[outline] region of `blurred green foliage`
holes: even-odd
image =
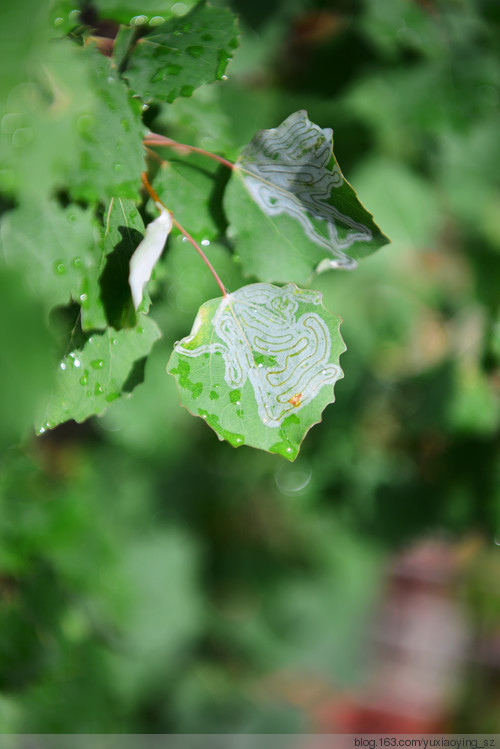
[[[311,730],[310,716],[290,694],[273,686],[273,674],[306,684],[313,677],[335,690],[355,689],[366,678],[366,630],[383,582],[387,556],[419,537],[433,535],[454,542],[473,537],[480,543],[462,589],[472,632],[476,637],[500,632],[500,537],[500,315],[500,151],[500,15],[495,2],[464,0],[329,2],[306,0],[258,3],[236,0],[232,5],[241,15],[242,45],[224,83],[202,87],[190,98],[150,107],[148,124],[174,138],[234,157],[257,129],[275,126],[291,112],[304,107],[313,121],[334,128],[336,153],[344,173],[393,243],[362,263],[354,273],[332,272],[315,280],[328,308],[344,317],[342,332],[349,349],[341,361],[346,377],[336,388],[337,401],[310,434],[296,463],[217,442],[213,433],[178,407],[175,382],[164,374],[172,343],[187,332],[199,305],[218,292],[202,264],[184,263],[182,242],[173,239],[152,287],[152,315],[163,333],[145,367],[144,382],[103,417],[78,426],[68,424],[36,440],[25,433],[31,416],[50,381],[50,355],[58,344],[50,339],[37,289],[26,288],[21,277],[3,269],[0,279],[2,347],[2,448],[0,487],[0,730],[6,733],[194,732],[290,732]],[[468,665],[455,691],[450,730],[499,731],[500,672],[492,657]],[[18,35],[9,40],[9,60],[34,47],[36,16],[27,14],[13,20]],[[207,253],[229,288],[242,284],[225,244],[212,242]],[[203,227],[224,218],[199,216]],[[57,153],[58,137],[54,130],[49,153]],[[49,191],[47,174],[39,184]]]

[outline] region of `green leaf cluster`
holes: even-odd
[[[203,84],[227,80],[226,67],[239,43],[236,15],[225,7],[213,7],[203,0],[192,7],[151,4],[140,12],[134,3],[105,2],[77,11],[65,2],[55,3],[40,21],[39,42],[24,52],[20,83],[9,92],[2,122],[2,184],[8,201],[0,232],[4,263],[24,275],[28,286],[40,301],[53,331],[53,389],[35,420],[39,434],[72,418],[79,422],[106,409],[140,381],[141,363],[148,355],[161,332],[148,312],[151,300],[147,289],[136,313],[131,302],[128,280],[128,262],[144,236],[144,223],[153,217],[157,207],[144,201],[140,182],[147,169],[157,195],[174,217],[175,226],[191,244],[219,242],[231,249],[235,266],[258,281],[309,283],[313,273],[336,267],[355,267],[355,258],[371,253],[387,241],[343,176],[334,155],[331,129],[320,129],[300,109],[277,128],[259,132],[241,152],[230,175],[223,170],[232,164],[212,152],[170,142],[170,158],[162,159],[144,145],[163,146],[161,134],[147,132],[156,120],[159,126],[176,99],[189,98]],[[210,339],[207,369],[196,374],[203,393],[194,411],[234,446],[247,444],[295,459],[303,437],[333,397],[333,382],[342,374],[337,359],[343,348],[336,318],[322,309],[320,295],[274,287],[274,308],[268,307],[272,354],[249,341],[254,335],[235,305],[248,294],[250,309],[264,287],[257,285],[244,288],[229,306],[252,364],[241,381],[243,405],[233,419],[222,404],[238,402],[239,382],[230,376],[231,343],[225,357],[225,376],[214,359],[218,345],[212,329],[227,297],[202,305],[203,340]],[[263,417],[262,394],[274,379],[286,411],[277,418]],[[177,346],[170,368],[183,392],[200,397],[184,369],[190,367]],[[293,334],[283,337],[278,328],[290,324]],[[337,374],[321,379],[320,367]],[[260,366],[262,383],[256,386],[255,374]],[[293,294],[302,295],[302,302],[291,301]],[[308,304],[317,305],[318,312],[308,312]],[[304,322],[308,314],[315,332]],[[212,404],[219,387],[221,400]],[[225,287],[212,268],[220,289]]]

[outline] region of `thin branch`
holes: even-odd
[[[156,133],[149,132],[142,141],[145,146],[163,146],[175,149],[186,149],[193,152],[199,153],[218,162],[231,169],[235,169],[235,164],[228,160],[213,153],[197,147],[186,144],[181,144],[174,140]]]
[[[188,240],[198,253],[211,272],[215,280],[221,291],[223,296],[227,296],[227,292],[220,278],[206,255],[202,249],[187,231],[175,218],[172,211],[162,202],[154,189],[150,184],[145,171],[141,175],[142,181],[148,193],[155,203],[162,205],[171,215],[173,223],[182,234]]]

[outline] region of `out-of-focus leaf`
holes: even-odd
[[[83,287],[86,276],[96,268],[99,262],[99,253],[96,247],[91,212],[76,205],[63,208],[55,201],[34,201],[21,205],[4,216],[0,236],[1,247],[5,258],[9,264],[22,270],[28,283],[40,297],[45,299],[48,307],[67,304],[71,298],[79,304],[85,291]]]
[[[120,615],[119,637],[128,657],[117,656],[113,659],[112,665],[122,693],[135,695],[151,683],[164,678],[165,671],[182,649],[188,647],[198,633],[203,622],[200,596],[196,585],[197,551],[191,537],[171,529],[167,531],[158,530],[134,541],[127,549],[127,553],[108,573],[110,585],[118,592]]]
[[[0,368],[0,391],[2,395],[2,422],[0,432],[0,450],[22,438],[33,424],[36,410],[49,390],[53,379],[53,358],[51,350],[53,343],[44,318],[42,305],[29,291],[21,273],[4,267],[0,267],[0,339],[2,343],[2,364]]]
[[[355,177],[359,193],[363,198],[370,202],[382,224],[387,230],[394,244],[409,247],[426,247],[433,239],[442,217],[437,194],[432,185],[406,166],[394,160],[382,158],[367,160],[356,170]]]
[[[183,0],[182,4],[174,0],[99,0],[95,4],[99,10],[101,17],[112,18],[124,24],[132,23],[134,25],[150,24],[154,26],[159,24],[172,14],[178,15],[176,6],[182,8],[181,12],[184,12],[195,4],[195,0]]]
[[[19,2],[5,4],[2,10],[2,21],[0,25],[0,118],[5,114],[4,108],[9,93],[15,86],[25,81],[27,76],[27,62],[31,56],[35,56],[46,41],[48,36],[46,24],[46,17],[48,9],[48,2],[36,0],[19,0]]]
[[[102,333],[96,333],[89,338],[81,349],[72,350],[61,362],[57,375],[56,386],[39,421],[38,428],[40,433],[70,419],[80,422],[92,415],[104,412],[113,400],[119,398],[135,362],[146,356],[154,343],[161,335],[156,323],[145,315],[139,315],[137,327],[118,330],[109,327]]]
[[[224,297],[208,302],[201,307],[190,335],[175,346],[167,370],[177,378],[181,396],[181,403],[195,415],[202,417],[222,439],[237,447],[245,444],[279,454],[290,460],[295,459],[306,432],[319,420],[326,405],[334,400],[333,385],[342,375],[338,357],[346,349],[339,332],[340,319],[321,306],[321,293],[301,290],[292,284],[280,288],[267,284],[252,284]]]
[[[368,255],[389,241],[375,224],[372,217],[361,204],[352,188],[343,176],[333,153],[333,134],[330,128],[322,129],[309,120],[305,111],[301,110],[289,116],[278,128],[259,132],[240,155],[225,194],[225,205],[230,223],[230,232],[237,240],[237,251],[242,260],[245,272],[265,281],[305,281],[316,270],[340,267],[349,268],[355,267],[354,259]]]
[[[71,177],[71,194],[78,199],[90,201],[114,197],[137,198],[140,182],[140,174],[144,169],[145,157],[142,141],[144,130],[140,117],[140,105],[131,99],[126,87],[119,77],[115,67],[110,64],[110,60],[98,52],[95,47],[90,46],[80,52],[86,56],[91,72],[91,88],[95,95],[93,105],[78,121],[80,137],[79,144],[79,168]]]
[[[493,386],[478,368],[471,366],[463,366],[457,370],[455,377],[455,389],[449,407],[448,419],[455,431],[476,434],[493,434],[498,428],[500,420],[500,402]]]
[[[208,6],[205,2],[201,2],[183,17],[170,19],[139,40],[129,55],[123,77],[127,79],[132,91],[146,101],[154,98],[171,103],[180,96],[191,96],[195,88],[205,83],[222,79],[229,61],[238,44],[235,17],[228,9]]]
[[[34,45],[30,59],[16,61],[16,66],[25,73],[22,83],[5,92],[5,110],[0,129],[0,188],[9,193],[20,193],[24,199],[29,198],[40,200],[62,186],[69,173],[76,168],[78,161],[79,128],[85,126],[87,113],[94,105],[94,96],[89,86],[89,77],[85,62],[85,52],[68,40],[60,39]],[[13,77],[11,86],[17,79]],[[23,36],[17,31],[16,36]]]

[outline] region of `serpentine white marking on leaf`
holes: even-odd
[[[329,261],[329,267],[354,268],[357,264],[355,260],[347,256],[343,251],[358,241],[368,242],[373,238],[370,229],[337,209],[331,202],[333,192],[344,184],[345,180],[334,158],[332,149],[333,133],[331,128],[321,128],[309,120],[305,111],[301,110],[289,116],[278,128],[260,131],[243,151],[237,163],[242,169],[244,182],[253,199],[266,215],[288,214],[299,222],[307,235],[312,241],[328,250],[337,259]],[[311,217],[326,223],[326,236],[311,222]]]
[[[212,319],[212,325],[219,341],[189,349],[189,344],[199,331],[200,319],[196,320],[191,334],[175,345],[175,352],[191,358],[205,354],[221,354],[225,364],[225,381],[231,389],[241,388],[248,378],[253,388],[260,419],[267,427],[279,427],[287,416],[301,409],[312,401],[322,387],[335,382],[342,374],[340,367],[330,362],[331,334],[320,314],[308,310],[297,317],[299,302],[317,305],[321,304],[320,292],[298,290],[292,283],[280,289],[270,284],[261,283],[245,287],[223,298]]]

